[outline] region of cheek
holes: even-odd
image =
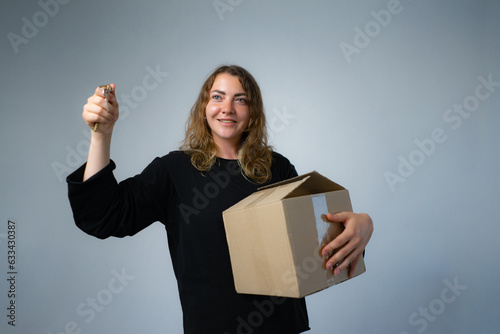
[[[247,111],[245,115],[245,124],[248,126],[249,125],[251,116],[249,115],[251,115],[250,111]]]
[[[205,116],[208,118],[216,114],[217,112],[216,113],[216,108],[212,105],[208,104],[205,109]]]
[[[205,124],[207,125],[208,129],[212,130],[212,128],[216,121],[216,117],[217,113],[215,110],[214,112],[214,108],[210,108],[208,105],[205,110]]]

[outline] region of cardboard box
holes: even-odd
[[[349,279],[346,269],[338,276],[333,275],[332,271],[325,269],[325,260],[321,255],[321,249],[343,231],[343,224],[326,222],[326,214],[352,210],[349,194],[346,189],[314,171],[310,173],[264,187],[223,212],[223,216],[236,289],[238,293],[266,295],[299,298],[316,292]],[[365,265],[362,258],[356,268],[355,276],[365,272]]]

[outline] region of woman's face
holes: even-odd
[[[227,73],[221,73],[216,78],[210,90],[209,101],[206,107],[206,119],[211,130],[214,141],[219,147],[227,147],[228,144],[238,147],[243,133],[248,125],[250,117],[250,112],[248,104],[248,97],[241,84],[237,76],[234,76]]]

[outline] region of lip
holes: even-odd
[[[222,119],[217,119],[217,120],[221,125],[226,126],[232,126],[236,124],[237,123],[236,120],[229,118],[220,118]],[[231,121],[229,122],[223,122],[225,121]]]

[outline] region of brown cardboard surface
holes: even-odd
[[[321,248],[344,230],[343,225],[339,223],[327,223],[321,220],[321,214],[325,215],[329,212],[352,211],[349,195],[346,189],[316,172],[312,172],[298,177],[261,188],[257,191],[223,212],[223,215],[236,289],[239,293],[259,294],[289,297],[303,297],[349,279],[345,269],[338,277],[324,268],[325,261],[320,254]],[[355,276],[365,272],[364,260],[359,261]]]

